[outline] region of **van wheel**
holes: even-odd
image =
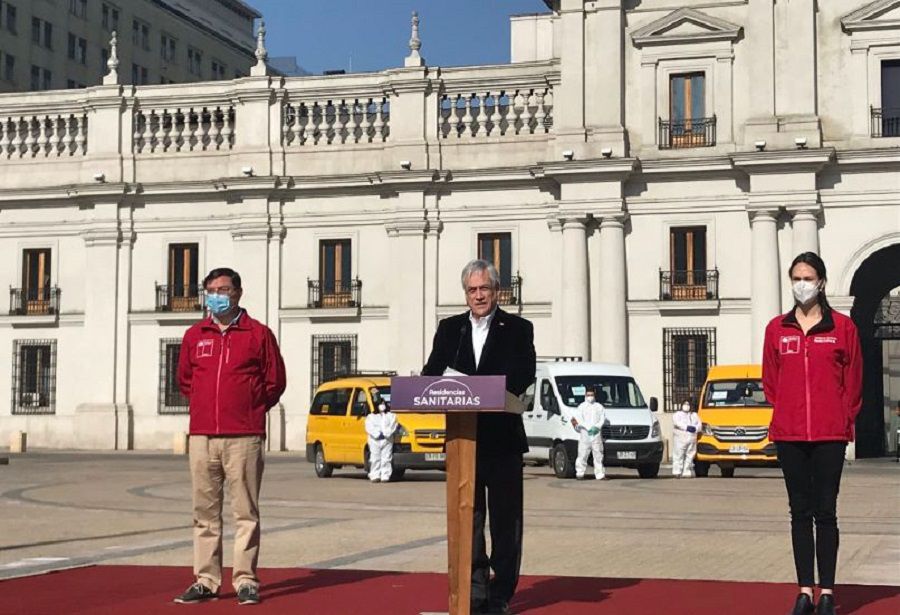
[[[720,466],[720,470],[722,478],[733,478],[735,473],[735,466]]]
[[[644,479],[656,478],[658,475],[660,467],[660,464],[656,463],[657,464],[647,464],[639,465],[637,469],[640,477]]]
[[[331,477],[334,469],[333,465],[326,462],[325,457],[324,450],[321,444],[316,445],[315,458],[315,471],[318,478],[326,478]]]
[[[694,472],[696,477],[707,477],[709,472],[710,465],[708,462],[696,461],[694,463]]]
[[[573,478],[575,475],[574,461],[569,456],[563,443],[557,443],[551,451],[551,464],[557,478]]]

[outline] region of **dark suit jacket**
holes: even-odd
[[[479,364],[476,370],[472,338],[472,329],[468,312],[444,319],[440,322],[434,338],[432,352],[421,374],[428,376],[440,376],[448,366],[468,375],[506,375],[506,389],[516,395],[521,395],[534,382],[536,356],[533,340],[533,326],[531,322],[497,308],[488,333]],[[477,449],[479,455],[485,455],[528,452],[527,441],[521,416],[507,413],[491,413],[478,416]]]

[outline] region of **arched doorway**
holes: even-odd
[[[850,288],[850,293],[854,298],[851,315],[859,331],[864,365],[862,409],[857,420],[856,457],[875,457],[885,455],[888,449],[887,432],[886,426],[890,420],[891,406],[896,406],[897,400],[888,398],[885,386],[885,374],[900,371],[900,365],[892,365],[900,360],[890,349],[895,346],[893,340],[900,340],[900,314],[892,310],[891,291],[900,285],[900,244],[894,244],[874,252],[860,266],[855,273]]]

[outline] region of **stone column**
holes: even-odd
[[[596,144],[590,155],[597,157],[603,147],[611,147],[616,156],[625,156],[625,143],[623,123],[623,111],[624,99],[620,92],[624,92],[624,62],[623,57],[624,15],[620,0],[604,0],[585,15],[584,35],[585,47],[584,55],[585,123],[588,133],[588,140]]]
[[[270,266],[269,242],[271,235],[268,214],[268,201],[266,197],[243,200],[242,207],[247,213],[231,231],[233,242],[233,262],[231,266],[241,275],[243,290],[241,304],[251,317],[265,324],[269,322],[269,287]]]
[[[562,222],[562,294],[561,298],[562,308],[561,313],[563,326],[562,333],[562,354],[570,356],[581,356],[585,361],[590,359],[589,297],[587,237],[585,221],[580,219],[567,219]]]
[[[426,352],[430,351],[431,340],[425,340],[425,307],[427,303],[425,285],[426,261],[426,238],[429,227],[422,208],[415,212],[405,212],[387,223],[386,228],[389,237],[391,265],[389,318],[392,342],[389,346],[387,361],[400,374],[405,375],[421,370],[426,358]],[[422,202],[423,194],[401,194],[400,199],[409,198]]]
[[[777,210],[758,210],[751,212],[751,230],[752,234],[751,249],[751,354],[753,362],[761,362],[764,333],[767,323],[781,312],[779,259],[777,233]]]
[[[791,259],[802,252],[810,252],[819,253],[818,223],[817,211],[812,209],[801,209],[793,212],[792,225],[792,250]]]
[[[626,300],[627,298],[624,218],[620,216],[604,216],[601,221],[599,243],[600,260],[599,265],[600,284],[597,310],[600,314],[600,320],[603,324],[601,331],[595,333],[599,338],[599,355],[593,359],[606,362],[628,364],[628,341]]]
[[[757,60],[749,64],[750,77],[749,82],[753,84],[754,94],[748,98],[750,117],[765,118],[773,116],[775,112],[775,82],[774,51],[775,45],[774,0],[749,0],[748,21],[745,27],[749,55]]]
[[[85,244],[85,271],[91,274],[85,276],[86,289],[85,293],[84,324],[81,355],[84,359],[80,364],[82,387],[78,404],[75,409],[74,448],[109,450],[127,447],[127,442],[119,442],[119,422],[126,419],[127,415],[120,417],[117,402],[117,373],[120,366],[117,361],[118,318],[127,318],[127,314],[119,315],[119,240],[118,201],[94,203],[93,213],[82,236]]]

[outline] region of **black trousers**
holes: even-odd
[[[486,604],[509,603],[518,584],[522,553],[523,519],[523,485],[522,454],[508,454],[494,455],[477,455],[473,534],[472,583],[471,603],[475,606],[482,606]],[[487,555],[484,524],[488,516],[491,540],[491,554]],[[490,578],[490,569],[494,570],[494,578]]]
[[[820,588],[833,589],[839,542],[836,509],[846,447],[846,442],[776,442],[777,454],[783,473],[790,505],[792,543],[798,583],[801,587],[814,587],[814,563],[817,563]],[[813,533],[813,523],[815,523],[815,539]]]

